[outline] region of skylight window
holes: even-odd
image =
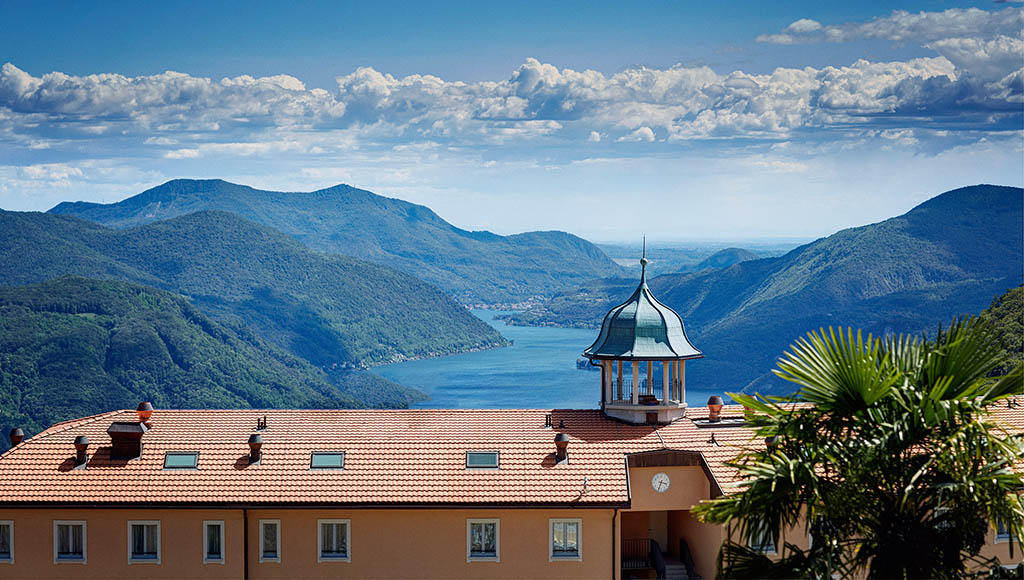
[[[345,452],[313,452],[311,456],[311,461],[310,465],[311,469],[344,469]]]
[[[198,452],[168,452],[165,454],[164,469],[196,469],[198,460]]]
[[[499,455],[497,451],[470,451],[466,453],[466,467],[472,469],[478,469],[499,468]]]

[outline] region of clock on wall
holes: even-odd
[[[670,479],[668,475],[662,472],[659,472],[653,476],[651,483],[653,489],[657,492],[662,493],[668,490],[670,486]]]

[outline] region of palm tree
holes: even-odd
[[[763,397],[729,394],[747,408],[747,420],[768,443],[745,451],[734,463],[746,478],[736,492],[698,506],[695,511],[703,521],[729,525],[731,536],[719,555],[720,574],[725,577],[792,577],[867,576],[873,578],[949,578],[991,570],[995,563],[978,557],[991,524],[1002,521],[1015,539],[1021,537],[1024,518],[1021,475],[1013,467],[1024,458],[1022,434],[1008,432],[991,418],[990,409],[1023,392],[1021,366],[1002,378],[988,376],[1006,357],[985,323],[965,317],[932,339],[901,337],[879,340],[852,330],[815,332],[800,340],[781,358],[776,375],[800,386],[792,397]],[[787,542],[774,561],[749,547],[744,538],[767,537],[777,546],[782,530],[802,530],[814,539],[808,550]]]

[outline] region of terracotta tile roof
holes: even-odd
[[[738,472],[725,464],[745,448],[764,445],[744,426],[697,426],[707,415],[706,408],[691,408],[686,418],[664,426],[631,425],[606,418],[596,410],[155,410],[152,429],[144,435],[142,457],[128,461],[110,460],[108,428],[113,421],[136,421],[135,411],[117,411],[59,423],[0,456],[0,507],[6,502],[317,504],[549,504],[599,505],[622,504],[628,501],[625,455],[667,448],[701,452],[717,482],[727,491],[739,479]],[[464,453],[469,450],[499,451],[500,470],[466,470]],[[309,465],[312,451],[345,451],[344,470],[310,470]],[[199,451],[197,470],[163,470],[164,454],[169,451]],[[990,408],[994,418],[1014,433],[1024,432],[1024,407],[1003,407]],[[264,415],[267,419],[261,463],[249,466],[247,441]],[[80,434],[90,437],[90,460],[86,469],[74,469],[74,438]],[[568,464],[555,465],[553,438],[559,431],[570,435]],[[725,406],[723,418],[740,417],[741,407]],[[542,427],[549,412],[556,428]],[[588,493],[581,495],[584,477]]]
[[[57,424],[0,456],[0,502],[69,502],[246,503],[401,504],[466,503],[486,504],[525,503],[619,504],[627,502],[625,454],[667,448],[702,452],[717,480],[724,485],[736,479],[736,472],[723,464],[752,440],[749,428],[699,428],[687,418],[665,426],[631,425],[609,419],[593,410],[157,410],[152,415],[153,428],[143,436],[142,457],[128,461],[110,460],[108,428],[113,421],[136,421],[135,411],[118,411]],[[465,469],[466,450],[496,450],[501,454],[499,470]],[[311,451],[345,451],[344,470],[309,470]],[[166,451],[199,451],[198,470],[163,470]],[[255,430],[257,419],[267,416],[262,462],[249,466],[247,439]],[[90,437],[90,460],[86,469],[74,469],[74,438],[80,434]],[[555,465],[553,438],[558,431],[570,435],[568,464]],[[555,428],[543,428],[547,414],[551,412]],[[580,495],[586,476],[588,493]]]

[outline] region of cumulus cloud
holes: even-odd
[[[708,67],[630,68],[612,75],[562,68],[530,58],[504,79],[469,83],[425,75],[397,77],[365,66],[336,79],[337,90],[309,89],[299,79],[286,75],[258,78],[242,76],[215,81],[174,72],[138,77],[109,74],[74,76],[55,72],[36,77],[9,63],[0,68],[0,135],[10,147],[28,148],[30,143],[94,149],[97,143],[124,150],[136,144],[140,153],[174,161],[213,157],[313,156],[375,147],[387,152],[412,143],[431,143],[438,148],[494,148],[526,146],[542,141],[565,148],[585,140],[600,145],[658,142],[670,147],[687,140],[708,140],[745,147],[750,139],[780,141],[841,130],[877,136],[880,130],[926,126],[940,120],[944,128],[984,132],[1019,128],[1022,91],[1021,39],[999,36],[985,39],[945,38],[927,43],[939,56],[894,62],[857,61],[846,66],[779,68],[766,74],[719,73]],[[785,29],[784,34],[825,34],[830,27],[802,18]]]
[[[968,37],[1019,36],[1024,23],[1024,10],[1018,7],[1008,7],[1002,10],[988,11],[976,8],[954,8],[939,12],[926,12],[912,13],[898,9],[888,16],[876,18],[868,22],[825,25],[810,19],[800,19],[792,23],[779,33],[757,36],[757,42],[783,44],[790,44],[812,42],[846,42],[862,38],[874,38],[900,42],[905,41],[915,41],[923,43],[949,38]]]
[[[617,140],[623,142],[653,142],[655,139],[655,134],[651,128],[643,126],[622,137]]]

